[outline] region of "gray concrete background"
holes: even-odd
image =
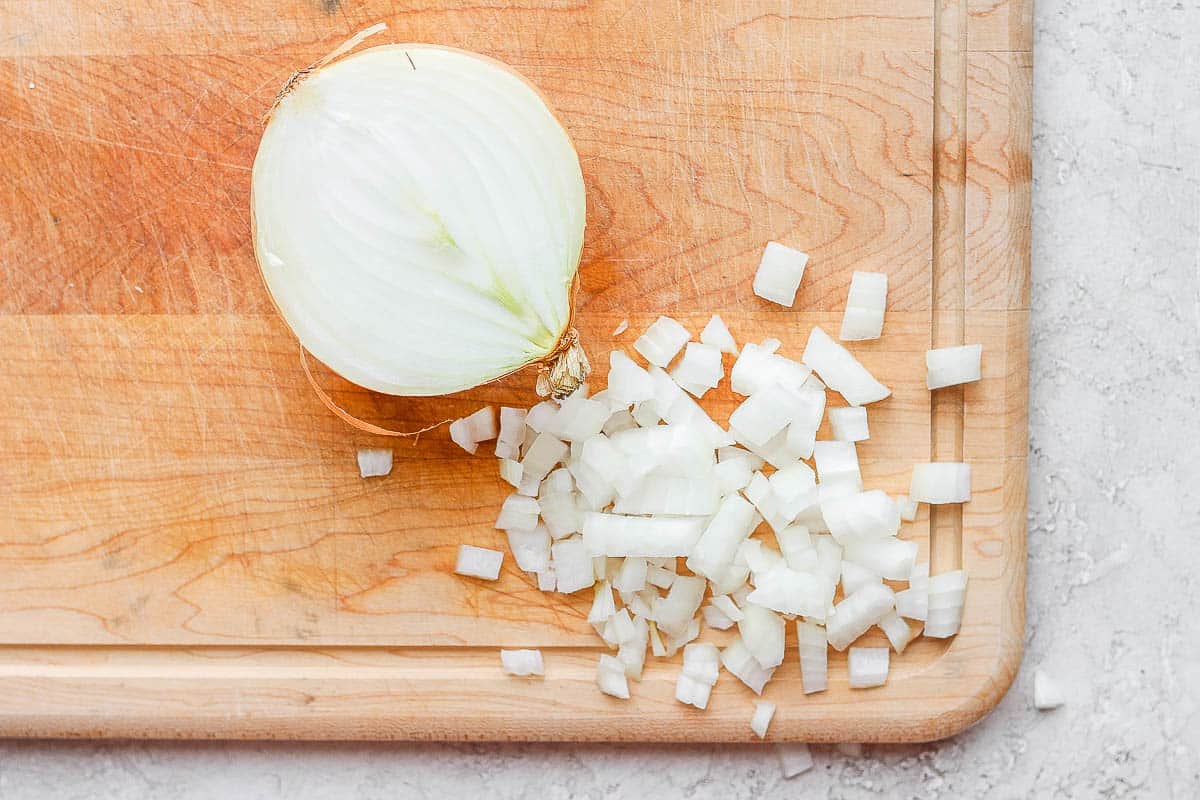
[[[0,742],[0,798],[321,798],[600,798],[604,797],[777,798],[789,797],[1190,798],[1200,796],[1200,656],[1196,568],[1200,568],[1200,138],[1200,2],[1040,0],[1036,1],[1032,352],[1027,656],[1020,677],[994,714],[961,736],[932,746],[869,746],[861,758],[815,747],[816,769],[784,782],[770,748],[536,745],[366,745]],[[1054,675],[1067,694],[1067,706],[1047,714],[1032,710],[1032,674],[1039,665]]]

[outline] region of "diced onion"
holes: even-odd
[[[853,491],[858,492],[862,490],[862,481],[856,446],[853,442],[839,441],[817,442],[813,452],[813,456],[820,482],[826,485],[839,482],[854,486]]]
[[[619,659],[607,654],[600,654],[597,672],[597,683],[602,693],[621,699],[629,699],[630,695],[625,666]]]
[[[715,347],[722,352],[737,355],[738,349],[735,340],[721,317],[715,313],[702,331],[700,337],[701,342]]]
[[[498,579],[503,557],[503,552],[464,544],[459,546],[454,573],[470,577],[475,577],[487,580],[494,580]]]
[[[543,432],[539,434],[521,461],[523,474],[522,480],[528,480],[540,482],[556,466],[567,458],[569,453],[569,447],[563,442],[551,434]]]
[[[879,583],[883,580],[880,575],[855,562],[850,560],[849,551],[853,548],[847,548],[846,557],[842,562],[842,576],[841,581],[843,592],[847,595],[851,595],[866,585]]]
[[[539,433],[543,432],[552,419],[557,415],[560,406],[555,402],[547,400],[541,402],[530,408],[526,415],[525,424],[531,429]]]
[[[890,611],[894,608],[894,592],[884,584],[868,584],[844,599],[835,606],[834,612],[827,621],[826,627],[829,644],[841,652],[872,626],[876,624]]]
[[[500,460],[499,474],[504,480],[515,488],[521,487],[523,469],[520,462],[505,458]]]
[[[689,340],[690,334],[682,325],[672,318],[661,315],[633,344],[634,349],[652,364],[664,369]]]
[[[764,251],[754,278],[753,289],[755,294],[765,299],[786,307],[792,307],[808,261],[808,255],[804,253],[773,241],[768,243]]]
[[[928,613],[925,622],[924,635],[934,638],[947,638],[957,634],[961,626],[967,580],[967,575],[962,569],[929,577]]]
[[[623,559],[621,567],[613,581],[613,586],[618,592],[627,593],[633,593],[643,590],[646,585],[647,569],[648,565],[644,558],[634,557],[628,557]]]
[[[880,647],[850,647],[848,656],[849,668],[849,688],[869,688],[885,685],[889,668],[889,649]]]
[[[680,702],[702,710],[706,709],[711,695],[712,686],[702,683],[682,672],[677,678],[675,697]]]
[[[740,546],[753,530],[759,519],[754,506],[737,494],[731,494],[724,498],[716,512],[693,547],[687,561],[687,567],[696,573],[708,577],[715,577],[731,563]]]
[[[797,621],[797,629],[803,693],[808,694],[827,690],[827,668],[828,646],[825,629],[810,621]]]
[[[610,409],[606,404],[588,398],[577,392],[564,400],[555,416],[548,421],[545,431],[569,442],[582,441],[600,432],[611,413]]]
[[[360,477],[364,478],[385,476],[391,473],[393,465],[393,452],[389,449],[372,449],[364,448],[357,451],[357,461],[360,473]]]
[[[907,496],[896,496],[892,498],[897,505],[900,515],[902,521],[909,522],[915,521],[919,512],[919,507],[916,501]]]
[[[702,396],[707,389],[715,388],[724,376],[720,350],[714,346],[690,341],[685,348],[684,355],[669,374],[686,390],[689,386],[698,387],[700,391],[688,391],[697,397]]]
[[[500,655],[503,669],[506,673],[516,676],[544,676],[544,662],[541,650],[531,649],[505,650],[501,648]]]
[[[914,636],[914,632],[897,612],[889,612],[878,624],[885,634],[894,650],[902,654]]]
[[[743,619],[737,623],[741,640],[760,665],[765,668],[773,668],[782,663],[784,656],[785,632],[785,621],[767,608],[750,603],[742,609]]]
[[[536,526],[540,508],[537,500],[514,493],[509,495],[503,503],[495,525],[496,528],[504,530],[512,529],[525,530],[531,530]]]
[[[938,348],[927,351],[926,355],[927,377],[927,388],[932,390],[981,380],[981,361],[982,345],[974,344],[955,347]]]
[[[491,440],[497,438],[498,432],[495,407],[486,406],[468,416],[454,421],[449,428],[449,433],[452,440],[469,453],[474,454],[480,442]]]
[[[761,695],[763,689],[772,677],[775,668],[765,668],[757,662],[739,636],[721,651],[721,662],[724,667],[757,695]]]
[[[709,686],[715,685],[719,676],[720,657],[718,649],[714,644],[705,642],[685,645],[683,652],[683,659],[682,674]]]
[[[799,399],[793,391],[780,384],[774,384],[748,397],[731,415],[729,422],[731,428],[740,439],[750,446],[755,447],[765,444],[788,425],[794,416]]]
[[[890,390],[876,380],[864,366],[845,348],[833,340],[819,327],[813,327],[801,360],[818,373],[828,386],[841,394],[850,405],[857,406],[879,401],[890,395]]]
[[[499,413],[499,420],[500,426],[495,448],[496,456],[503,459],[520,460],[520,446],[524,438],[526,427],[526,410],[507,407],[501,407]]]
[[[614,329],[611,334],[614,338],[624,333],[629,327],[629,319],[623,319]]]
[[[547,527],[541,523],[531,530],[508,529],[506,533],[510,550],[519,569],[528,572],[538,572],[549,568],[551,549],[551,538]]]
[[[569,594],[594,585],[595,579],[592,563],[584,542],[581,537],[570,537],[552,543],[552,562],[557,581],[556,590],[561,593]]]
[[[1034,704],[1036,709],[1043,711],[1056,709],[1065,703],[1065,699],[1061,690],[1049,675],[1039,668],[1034,675]]]
[[[710,605],[706,605],[701,608],[701,613],[706,626],[718,630],[726,630],[734,626],[734,621],[721,611],[714,606]]]
[[[844,548],[843,559],[853,562],[888,580],[908,580],[914,565],[918,550],[918,544],[914,541],[901,540],[893,537],[849,544]]]
[[[660,599],[653,605],[653,615],[659,629],[670,636],[680,636],[686,632],[702,602],[707,582],[703,578],[688,576],[677,576],[666,597]]]
[[[590,555],[657,557],[687,556],[703,532],[704,518],[653,518],[625,516],[598,512],[589,512],[584,515],[583,538]]]
[[[861,406],[829,408],[828,415],[833,435],[835,440],[854,442],[863,441],[869,439],[869,428],[866,408]]]
[[[932,504],[965,503],[971,500],[971,469],[969,464],[960,462],[935,462],[914,465],[909,495],[912,500]]]
[[[655,396],[654,382],[647,371],[620,351],[613,351],[610,356],[610,369],[608,379],[608,391],[616,401],[629,405],[651,399]]]
[[[880,338],[883,326],[888,282],[886,273],[853,272],[839,337],[842,341],[860,341]]]
[[[736,622],[741,621],[744,617],[743,613],[731,598],[725,595],[714,595],[711,600],[712,605],[726,615],[731,621]]]
[[[776,710],[775,704],[767,701],[755,701],[755,710],[751,719],[750,726],[753,731],[760,739],[765,738],[768,728]]]
[[[588,622],[593,625],[601,625],[613,617],[617,613],[611,585],[606,581],[601,581],[595,588],[592,605],[587,618]]]

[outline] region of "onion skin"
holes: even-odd
[[[266,272],[271,259],[280,260],[264,248],[253,179],[251,187],[251,228],[255,258],[273,304],[297,336],[301,345],[342,377],[365,388],[385,394],[401,396],[438,396],[464,390],[498,380],[531,365],[540,366],[537,387],[539,394],[560,397],[572,393],[587,377],[591,368],[572,323],[574,304],[585,224],[584,197],[581,173],[578,178],[579,207],[578,246],[569,250],[568,312],[560,330],[550,329],[549,346],[541,345],[545,350],[533,353],[519,363],[490,371],[474,379],[434,388],[401,388],[339,363],[337,358],[324,357],[318,342],[307,341],[284,312],[283,304],[273,291]],[[565,128],[542,92],[531,82],[510,66],[489,57],[455,48],[438,45],[412,43],[388,45],[365,49],[295,73],[276,98],[264,122],[269,128],[282,101],[309,80],[329,67],[381,50],[400,50],[410,59],[421,52],[438,51],[463,55],[495,67],[516,78],[538,98],[561,132],[578,169],[578,155]]]

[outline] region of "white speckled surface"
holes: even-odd
[[[868,747],[861,759],[817,747],[814,771],[784,782],[771,749],[638,746],[341,745],[0,742],[0,798],[324,798],[471,797],[588,798],[644,796],[736,799],[798,797],[1190,798],[1200,796],[1200,633],[1197,570],[1200,565],[1200,103],[1200,4],[1196,0],[1119,2],[1040,0],[1036,8],[1031,454],[1027,657],[1014,688],[991,717],[955,739],[928,746]],[[1068,705],[1047,714],[1032,710],[1032,674],[1041,665],[1063,686]]]

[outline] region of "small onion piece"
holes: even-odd
[[[924,635],[934,638],[947,638],[957,634],[961,626],[967,582],[967,575],[963,569],[929,577],[928,613],[925,622]]]
[[[849,686],[854,689],[869,688],[885,685],[889,669],[889,649],[881,647],[850,647],[848,656],[849,668]]]
[[[487,406],[467,416],[452,422],[449,428],[449,433],[452,440],[468,453],[475,454],[479,443],[497,438],[498,432],[495,407]]]
[[[511,529],[506,531],[510,551],[520,570],[527,572],[539,572],[549,567],[551,552],[551,537],[547,528],[544,524],[539,524],[531,530]]]
[[[828,646],[825,629],[810,621],[797,621],[797,629],[803,693],[808,694],[827,690],[827,668]]]
[[[593,625],[603,625],[617,613],[611,585],[606,581],[601,581],[596,587],[593,598],[593,602],[587,618],[588,622]]]
[[[785,631],[785,623],[783,619],[767,608],[749,602],[742,610],[743,619],[737,623],[741,640],[757,662],[764,668],[773,668],[782,663],[784,657]]]
[[[660,316],[633,344],[634,349],[652,364],[661,368],[666,367],[690,339],[690,334],[679,322],[670,317]]]
[[[496,457],[515,460],[520,460],[520,446],[524,438],[525,430],[526,410],[501,406],[499,414],[500,426],[495,448]]]
[[[969,464],[960,462],[935,462],[914,465],[909,494],[911,500],[933,504],[968,503],[971,498],[971,469]]]
[[[830,645],[841,652],[873,625],[877,624],[884,616],[894,608],[894,592],[884,584],[868,584],[836,605],[833,615],[828,618],[826,629]]]
[[[307,350],[349,381],[386,394],[412,396],[442,395],[471,388],[550,356],[568,336],[572,290],[582,246],[585,220],[585,189],[577,155],[567,135],[534,87],[512,70],[496,61],[457,49],[416,44],[370,47],[301,73],[286,88],[271,111],[253,165],[251,198],[255,253],[267,287],[282,316]],[[565,393],[586,375],[586,360],[577,344],[571,345],[553,390]]]
[[[718,649],[714,643],[701,643],[689,644],[684,647],[682,673],[696,680],[709,686],[715,685],[719,677],[720,657]]]
[[[506,673],[516,676],[544,676],[544,662],[541,650],[531,649],[505,650],[501,648],[500,655],[503,669]]]
[[[1041,669],[1036,669],[1034,676],[1034,705],[1037,710],[1044,711],[1056,709],[1065,703],[1065,699],[1061,690],[1049,675]]]
[[[841,394],[850,405],[859,406],[882,400],[890,395],[890,390],[875,379],[865,367],[845,348],[833,340],[819,327],[813,327],[802,357],[803,362],[813,369],[829,387]]]
[[[932,390],[981,380],[981,361],[982,345],[974,344],[955,347],[938,348],[927,351],[926,355],[927,377],[927,388]]]
[[[571,537],[555,542],[552,546],[552,563],[556,578],[556,591],[565,594],[570,594],[595,585],[595,577],[592,562],[582,538],[578,537]]]
[[[774,668],[765,668],[760,665],[739,636],[721,651],[721,662],[725,669],[736,677],[756,694],[761,695],[763,689],[773,676]]]
[[[629,319],[623,319],[614,329],[611,334],[614,338],[619,336],[629,329]]]
[[[480,578],[486,580],[498,580],[503,558],[503,552],[464,544],[459,546],[454,572],[463,576]]]
[[[866,408],[861,406],[848,406],[828,409],[828,415],[834,439],[840,441],[858,442],[869,439],[869,428]]]
[[[765,299],[786,307],[792,307],[809,258],[807,254],[773,241],[768,243],[762,255],[753,283],[753,290],[755,294]]]
[[[752,731],[761,739],[765,738],[771,721],[775,713],[776,709],[775,704],[767,701],[755,701],[755,709],[750,724]]]
[[[393,467],[393,451],[389,449],[362,448],[357,451],[357,461],[361,478],[382,477],[390,474]]]
[[[853,272],[839,337],[842,341],[858,341],[876,339],[881,336],[884,320],[888,283],[887,274],[855,271]]]
[[[722,319],[719,315],[714,314],[702,331],[700,337],[701,342],[715,347],[723,353],[738,355],[738,348],[732,335]]]
[[[904,620],[895,612],[889,612],[878,624],[885,634],[894,650],[899,654],[903,652],[914,637],[914,632]]]
[[[602,693],[621,699],[629,699],[630,695],[625,665],[616,657],[606,654],[600,654],[597,672],[597,683]]]
[[[584,515],[583,538],[589,554],[616,557],[638,556],[643,557],[667,557],[686,556],[693,549],[703,530],[705,520],[701,517],[666,517],[658,518],[627,516],[598,512],[589,512]]]

